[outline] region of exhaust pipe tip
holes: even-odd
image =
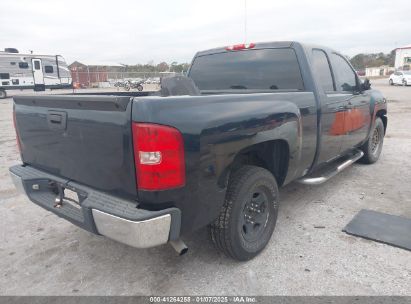
[[[184,242],[180,239],[172,241],[169,242],[170,244],[179,255],[180,256],[181,256],[187,253],[188,249],[188,248]]]
[[[187,253],[188,252],[188,248],[184,248],[184,250],[183,248],[179,254],[179,256],[181,256]]]

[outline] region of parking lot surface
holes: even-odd
[[[411,252],[371,241],[347,235],[341,231],[357,212],[363,208],[411,218],[411,87],[389,87],[386,79],[372,81],[373,87],[381,90],[388,99],[388,128],[380,161],[373,165],[355,164],[323,185],[309,186],[293,183],[281,189],[281,205],[276,230],[267,248],[254,260],[243,263],[232,261],[216,251],[208,236],[208,229],[203,229],[184,239],[189,248],[189,253],[179,258],[171,247],[167,245],[144,250],[132,248],[89,233],[31,203],[26,197],[17,193],[9,177],[8,167],[20,162],[12,119],[12,99],[8,98],[0,101],[0,295],[228,295],[246,294],[253,295],[411,295]]]

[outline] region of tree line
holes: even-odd
[[[383,52],[378,53],[364,54],[362,53],[358,54],[351,58],[349,58],[351,63],[356,70],[363,70],[368,67],[378,67],[383,65],[394,66],[395,58],[395,50],[394,50],[387,54],[381,53]]]
[[[351,58],[348,58],[353,66],[356,70],[363,70],[368,67],[378,67],[383,65],[394,66],[395,56],[395,50],[394,50],[387,54],[382,53],[384,52],[376,53],[369,53],[371,54],[361,53],[356,55]],[[141,72],[145,73],[156,72],[173,72],[180,73],[187,72],[190,66],[190,63],[183,63],[173,62],[169,64],[165,62],[161,62],[156,64],[152,61],[145,64],[125,65],[125,72]]]
[[[144,73],[157,72],[173,72],[180,73],[187,72],[188,68],[189,68],[190,64],[186,63],[183,63],[173,62],[169,64],[165,62],[161,62],[157,64],[155,64],[152,62],[148,62],[147,64],[125,65],[125,72],[140,72]]]

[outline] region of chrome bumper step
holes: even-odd
[[[327,181],[334,176],[342,171],[347,168],[361,158],[365,154],[360,150],[354,150],[353,152],[347,155],[330,163],[324,167],[319,170],[314,172],[307,176],[305,176],[297,180],[300,183],[308,185],[318,185],[323,183]]]

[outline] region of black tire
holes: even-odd
[[[394,84],[392,79],[389,80],[389,85],[393,86]]]
[[[137,88],[138,91],[143,91],[143,86],[142,85],[138,85]]]
[[[1,89],[0,90],[0,99],[3,99],[7,98],[7,94],[5,90]]]
[[[364,152],[364,156],[359,161],[366,164],[371,164],[376,162],[379,158],[382,150],[385,132],[383,123],[380,117],[377,117],[373,128],[370,133],[370,137],[368,139],[360,149]]]
[[[404,85],[402,86],[407,86],[408,85],[406,80],[404,79],[402,84]]]
[[[231,258],[241,261],[249,260],[256,256],[265,248],[269,241],[274,230],[277,219],[279,203],[279,195],[277,183],[273,175],[267,170],[260,167],[252,166],[243,166],[231,175],[224,204],[220,212],[219,216],[211,226],[211,237],[217,248]]]

